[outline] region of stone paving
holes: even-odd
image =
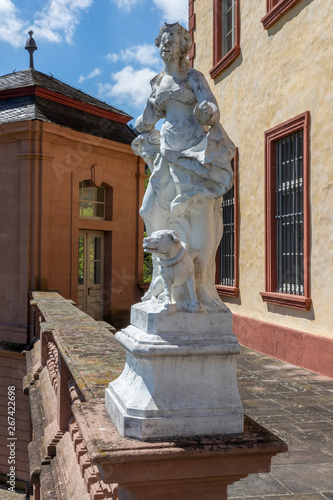
[[[273,457],[271,473],[253,475],[230,486],[228,490],[229,500],[333,500],[333,380],[282,361],[277,360],[243,347],[239,363],[239,388],[245,412],[251,417],[280,437],[288,444],[289,452]]]

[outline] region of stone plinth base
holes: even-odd
[[[142,440],[237,433],[243,432],[243,413],[237,385],[237,357],[240,350],[238,342],[232,331],[232,314],[226,306],[218,312],[209,313],[201,312],[177,312],[171,313],[157,309],[152,312],[150,304],[142,303],[133,306],[131,312],[131,325],[117,334],[116,337],[126,350],[126,364],[122,375],[110,384],[106,392],[106,409],[121,435]]]

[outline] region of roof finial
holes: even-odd
[[[33,52],[38,49],[37,48],[35,40],[32,37],[33,31],[31,30],[27,33],[31,36],[27,40],[25,48],[29,53],[30,55],[30,63],[29,68],[30,68],[34,69],[33,56]]]

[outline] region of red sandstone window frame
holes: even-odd
[[[240,53],[240,25],[239,0],[235,0],[235,45],[222,57],[222,0],[214,0],[213,13],[214,24],[213,25],[213,67],[210,71],[211,78],[215,78],[237,58]]]
[[[268,29],[290,9],[300,0],[266,0],[266,15],[260,20],[263,24],[264,29]]]
[[[189,0],[188,12],[189,14],[188,30],[191,36],[192,41],[192,45],[190,50],[189,53],[189,63],[192,68],[194,65],[194,61],[196,50],[196,48],[194,40],[194,33],[196,26],[196,15],[194,11],[194,0]]]
[[[216,289],[220,296],[234,297],[238,297],[239,293],[239,269],[238,265],[239,257],[238,243],[239,225],[239,212],[238,195],[239,197],[238,188],[238,171],[239,157],[238,148],[236,148],[236,153],[234,159],[234,286],[229,286],[223,285],[218,283],[220,274],[219,247],[216,256],[216,273],[215,277]]]
[[[308,111],[265,132],[265,230],[266,234],[265,249],[266,270],[265,277],[265,292],[261,292],[262,300],[268,303],[300,309],[309,310],[311,306],[310,289],[310,264],[309,260],[310,252],[310,224],[309,201],[309,136],[310,114]],[[276,221],[274,216],[276,209],[276,160],[275,149],[276,141],[288,135],[301,130],[303,131],[303,214],[304,233],[303,246],[304,263],[303,267],[304,277],[304,295],[293,295],[285,293],[276,292],[277,276],[277,248]]]

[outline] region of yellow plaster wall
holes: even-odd
[[[240,33],[241,55],[213,81],[208,73],[213,65],[212,57],[213,43],[213,0],[195,0],[196,28],[194,35],[196,46],[196,57],[193,66],[204,73],[220,105],[223,124],[231,138],[239,148],[239,184],[240,234],[239,243],[240,299],[224,299],[234,313],[333,338],[333,247],[332,224],[333,202],[332,136],[333,72],[332,57],[333,35],[332,25],[333,13],[333,3],[326,0],[301,0],[266,32],[260,20],[265,15],[266,1],[240,0]],[[310,201],[311,223],[311,289],[312,307],[310,312],[264,304],[259,293],[265,289],[264,210],[264,131],[300,114],[310,110]]]

